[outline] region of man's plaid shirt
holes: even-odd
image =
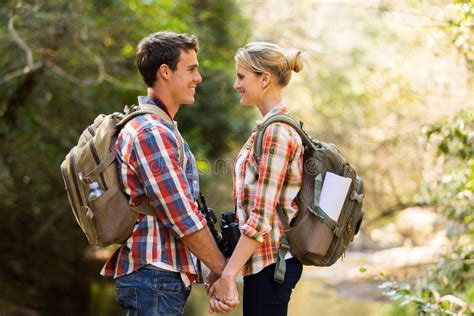
[[[145,196],[149,199],[150,203],[156,212],[156,216],[140,215],[130,238],[119,247],[102,269],[101,274],[116,278],[133,272],[145,265],[158,262],[166,263],[181,273],[185,282],[193,280],[196,273],[191,254],[180,240],[181,237],[189,235],[203,228],[207,224],[195,202],[199,192],[198,175],[196,163],[187,143],[183,140],[184,144],[184,170],[179,167],[179,152],[178,143],[173,131],[174,126],[170,123],[153,114],[145,114],[132,119],[120,132],[115,149],[123,189],[130,198],[130,202],[138,205]],[[155,103],[151,99],[144,97],[139,97],[140,103]]]
[[[254,158],[254,143],[256,132],[251,135],[237,157],[234,176],[234,197],[237,215],[242,234],[256,240],[261,243],[249,260],[243,270],[243,275],[255,274],[267,266],[276,262],[281,238],[283,234],[283,228],[276,210],[277,202],[281,205],[290,221],[297,214],[298,210],[295,199],[302,185],[303,163],[303,148],[301,139],[295,130],[287,124],[281,123],[273,123],[267,127],[263,137],[261,158],[258,166]],[[287,107],[279,104],[266,114],[262,121],[271,116],[278,113],[288,113]]]

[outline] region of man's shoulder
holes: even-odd
[[[136,117],[130,120],[123,128],[120,133],[121,136],[126,137],[130,137],[134,139],[139,136],[142,136],[151,133],[153,134],[158,133],[162,135],[168,135],[169,133],[173,134],[173,125],[165,120],[154,114],[144,114]]]

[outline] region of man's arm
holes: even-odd
[[[189,235],[182,237],[181,240],[191,252],[195,255],[214,273],[220,276],[226,264],[226,260],[218,248],[207,226],[204,227],[204,228],[193,233]]]
[[[132,153],[133,164],[143,185],[151,206],[156,210],[156,215],[160,222],[174,233],[175,237],[179,238],[188,249],[194,254],[214,273],[220,275],[225,265],[225,259],[219,250],[207,226],[206,221],[202,215],[192,197],[185,173],[180,167],[178,161],[179,152],[177,140],[171,130],[163,126],[159,125],[151,128],[144,129],[135,137]]]

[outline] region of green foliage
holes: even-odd
[[[474,38],[472,30],[474,27],[474,2],[471,0],[455,0],[453,5],[455,13],[453,17],[449,20],[449,24],[446,30],[452,37],[452,40],[455,45],[463,55],[470,70],[474,72]]]
[[[379,287],[384,290],[384,295],[395,301],[400,303],[390,311],[389,315],[438,315],[467,315],[474,312],[473,307],[469,300],[465,301],[451,294],[441,295],[434,282],[429,285],[421,285],[413,286],[407,283],[399,283],[392,278],[385,278],[385,282]]]
[[[430,184],[429,190],[427,193],[430,200],[441,208],[444,215],[450,220],[461,225],[456,225],[460,231],[453,232],[454,235],[459,235],[467,233],[474,234],[474,228],[473,208],[474,202],[474,161],[473,157],[474,151],[474,111],[469,112],[463,112],[450,122],[423,127],[423,131],[427,139],[432,141],[436,149],[438,156],[442,157],[443,169],[442,178],[438,181]]]
[[[442,170],[438,181],[431,182],[426,193],[427,197],[445,219],[448,227],[448,233],[451,243],[451,249],[437,264],[430,272],[426,279],[419,279],[417,285],[401,284],[392,279],[386,279],[382,287],[386,295],[394,300],[400,301],[401,305],[413,304],[421,315],[451,315],[474,312],[473,299],[473,292],[472,279],[474,275],[474,217],[474,111],[460,112],[455,118],[449,121],[424,127],[423,132],[436,150],[435,154],[442,158],[441,164]]]
[[[199,55],[204,81],[197,93],[198,104],[191,109],[182,109],[178,119],[183,133],[194,151],[206,157],[218,157],[235,143],[241,143],[249,130],[249,122],[234,117],[242,118],[239,108],[233,107],[237,102],[233,88],[233,53],[247,39],[245,23],[233,1],[184,1],[100,0],[14,1],[3,2],[0,11],[0,23],[6,27],[0,29],[0,190],[0,208],[2,212],[0,250],[2,254],[2,268],[0,274],[0,288],[10,290],[1,296],[12,304],[19,304],[43,311],[66,314],[87,314],[87,304],[79,304],[90,291],[89,281],[98,277],[98,268],[91,272],[84,256],[86,242],[70,211],[59,170],[59,166],[66,153],[74,146],[81,132],[98,114],[122,110],[124,105],[136,103],[136,95],[145,93],[145,87],[136,69],[134,57],[136,45],[143,36],[160,30],[193,33],[200,39],[201,51]]]
[[[468,110],[460,113],[452,119],[441,123],[424,126],[422,130],[439,161],[440,171],[432,178],[428,179],[423,191],[424,198],[429,201],[431,205],[435,206],[446,222],[448,236],[451,242],[451,247],[447,253],[430,272],[426,279],[418,279],[416,286],[401,284],[392,279],[386,279],[382,287],[386,295],[404,305],[415,307],[419,315],[465,315],[474,313],[474,300],[472,280],[474,276],[474,186],[474,110]],[[444,31],[452,38],[453,43],[465,58],[466,64],[471,73],[474,71],[474,39],[472,30],[474,26],[474,1],[468,0],[455,0],[452,6],[454,14]]]

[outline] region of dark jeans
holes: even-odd
[[[190,289],[185,288],[179,273],[167,271],[151,269],[144,267],[133,273],[120,277],[116,279],[116,294],[119,305],[127,311],[127,316],[156,316],[160,315],[179,316],[183,315],[184,311],[184,305],[190,293]]]
[[[286,259],[286,271],[284,283],[280,284],[274,281],[274,273],[276,264],[272,264],[256,274],[244,277],[243,304],[243,316],[259,316],[264,315],[279,316],[283,316],[287,315],[288,305],[292,291],[302,275],[302,265],[296,258]]]

